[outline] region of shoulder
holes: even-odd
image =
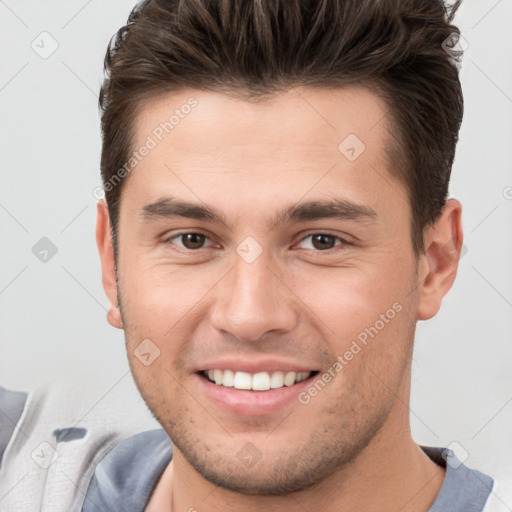
[[[22,391],[12,391],[0,386],[0,402],[1,406],[0,413],[0,466],[2,461],[3,455],[15,431],[18,422],[24,410],[28,396],[28,392]]]
[[[494,479],[481,471],[466,466],[450,448],[429,447],[421,446],[424,452],[435,462],[446,469],[445,478],[439,493],[429,512],[443,512],[447,510],[454,512],[483,512],[494,488]]]
[[[138,511],[143,511],[152,491],[158,480],[172,458],[172,444],[166,432],[160,428],[139,433],[120,442],[107,454],[97,466],[85,497],[82,512],[96,511],[98,508],[108,510],[117,509],[125,512]]]
[[[83,382],[62,379],[49,382],[28,391],[12,391],[0,388],[0,484],[1,510],[15,510],[19,512],[31,512],[35,510],[46,510],[72,512],[81,510],[84,498],[84,492],[88,487],[99,463],[124,440],[137,433],[158,426],[156,420],[148,415],[145,405],[136,393],[128,393],[132,388],[122,387],[123,381],[119,383],[114,391],[110,383],[110,393],[105,393],[106,382],[100,379]]]
[[[494,486],[484,509],[483,512],[510,512],[512,509],[512,467],[508,466],[506,469],[501,465],[496,465],[495,471]]]
[[[506,475],[501,475],[501,474],[494,479],[494,486],[484,509],[483,512],[510,512],[512,509],[512,470]]]

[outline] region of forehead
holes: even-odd
[[[278,201],[295,202],[305,195],[326,196],[337,190],[336,196],[360,203],[370,204],[371,195],[380,195],[380,202],[396,202],[397,193],[405,200],[406,192],[390,171],[387,149],[390,143],[387,105],[379,96],[364,88],[354,87],[327,89],[302,87],[289,90],[264,101],[248,101],[217,92],[188,89],[164,94],[143,103],[134,121],[134,141],[132,149],[139,154],[145,146],[144,157],[135,161],[127,183],[130,195],[138,197],[141,205],[167,195],[178,196],[199,202],[206,198],[219,203],[226,199],[236,215],[244,208],[266,208]],[[394,184],[385,191],[384,182]]]
[[[379,96],[363,87],[348,87],[329,89],[306,87],[297,87],[263,100],[248,101],[217,92],[186,89],[164,94],[143,102],[135,119],[135,146],[143,145],[145,136],[152,134],[155,139],[172,139],[181,153],[201,154],[206,153],[210,155],[219,148],[227,145],[234,146],[263,144],[268,151],[292,145],[296,151],[311,149],[315,146],[321,150],[338,150],[338,144],[347,134],[354,134],[367,146],[377,146],[382,144],[388,123],[387,106]]]

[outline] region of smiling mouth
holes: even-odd
[[[260,372],[252,374],[247,372],[229,370],[211,369],[200,372],[200,375],[216,385],[241,390],[264,391],[289,387],[310,378],[318,373],[318,371],[300,372],[286,371]]]

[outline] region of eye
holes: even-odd
[[[204,244],[205,240],[209,240],[207,236],[201,233],[192,232],[182,233],[173,236],[165,240],[166,243],[175,243],[174,240],[181,240],[181,245],[178,243],[177,245],[185,249],[189,250],[193,250],[202,249]]]
[[[309,239],[311,239],[310,247],[306,247],[306,249],[311,249],[315,250],[326,251],[340,245],[350,245],[346,241],[339,237],[331,234],[325,233],[314,233],[307,236],[301,240],[301,243]],[[340,243],[336,244],[337,239]]]
[[[304,248],[319,251],[327,251],[341,245],[351,245],[339,236],[338,236],[327,233],[313,233],[303,238],[300,243],[303,243],[309,239],[311,240],[308,247],[302,247]],[[209,245],[205,246],[205,242],[209,240],[207,236],[201,233],[195,232],[188,232],[184,233],[180,233],[168,238],[163,242],[168,243],[173,243],[184,249],[191,251],[198,250],[212,245],[211,240]]]

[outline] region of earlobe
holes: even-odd
[[[116,328],[123,329],[123,324],[120,312],[120,310],[118,306],[111,306],[108,312],[107,313],[107,320],[109,324]]]
[[[418,320],[425,320],[431,318],[437,314],[443,299],[453,284],[456,276],[463,241],[462,222],[461,224],[462,205],[456,199],[449,199],[444,206],[440,217],[435,224],[427,228],[424,235],[425,245],[425,253],[420,257],[418,274],[419,284],[419,298],[417,316]]]
[[[122,320],[120,310],[118,306],[118,297],[115,266],[109,217],[107,204],[104,200],[100,200],[97,205],[96,240],[101,262],[102,270],[102,283],[106,294],[112,305],[107,314],[107,321],[114,327],[123,328]]]

